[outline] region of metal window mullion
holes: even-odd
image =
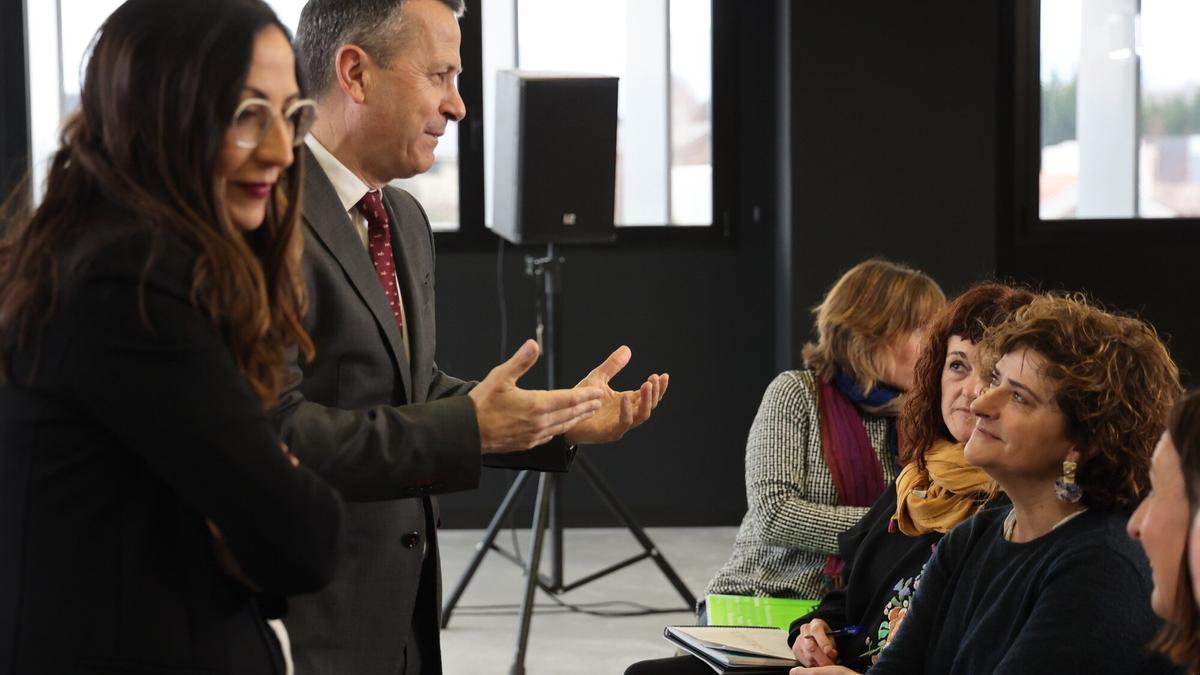
[[[666,143],[664,148],[666,155],[666,179],[665,177],[667,226],[675,224],[675,218],[673,198],[673,157],[674,139],[673,116],[672,112],[674,107],[672,79],[672,66],[671,13],[673,0],[665,0],[663,9],[666,16],[664,42],[666,58],[664,60],[665,71],[664,78],[666,85],[666,95],[664,99],[666,108],[665,119]]]

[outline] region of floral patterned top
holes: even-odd
[[[870,657],[872,665],[878,661],[880,655],[896,636],[903,621],[907,615],[912,599],[916,592],[922,575],[920,573],[914,576],[900,579],[893,588],[894,594],[883,608],[883,619],[875,632],[874,639],[869,634],[866,639],[867,653]]]
[[[792,624],[793,641],[803,623],[816,618],[824,619],[833,629],[856,625],[864,629],[857,635],[840,637],[837,642],[841,665],[862,672],[872,665],[881,651],[894,640],[900,625],[906,618],[910,602],[920,583],[922,571],[941,535],[933,533],[915,537],[906,536],[890,525],[897,501],[894,486],[889,486],[859,523],[839,537],[839,550],[847,564],[842,576],[843,588],[825,595],[817,609]]]

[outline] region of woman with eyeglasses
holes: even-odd
[[[287,349],[313,350],[300,322],[304,302],[297,218],[302,180],[294,149],[312,120],[312,103],[303,98],[288,34],[268,6],[259,0],[128,0],[103,23],[86,70],[79,111],[68,122],[50,169],[43,202],[32,214],[7,218],[0,246],[0,671],[4,673],[283,673],[287,665],[278,639],[265,622],[285,610],[284,596],[319,589],[332,575],[341,531],[341,503],[335,491],[283,451],[266,414],[284,381]]]
[[[870,675],[922,673],[944,675],[1086,673],[1090,675],[1120,675],[1176,672],[1147,648],[1159,624],[1149,604],[1151,577],[1145,555],[1125,533],[1127,517],[1147,490],[1151,453],[1180,389],[1178,368],[1151,326],[1141,321],[1108,313],[1074,297],[1043,296],[1016,312],[1012,319],[986,332],[979,347],[986,386],[970,407],[978,419],[964,450],[966,461],[987,473],[1010,498],[1011,507],[983,510],[945,535],[925,567],[901,630],[868,671]],[[792,675],[833,675],[850,672],[841,665],[793,669]]]

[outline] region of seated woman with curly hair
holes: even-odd
[[[1170,666],[1146,648],[1158,626],[1149,603],[1151,576],[1144,554],[1124,533],[1127,516],[1146,491],[1151,453],[1179,391],[1178,369],[1152,328],[1139,320],[1116,316],[1071,297],[1042,297],[1016,313],[1013,319],[986,334],[980,349],[991,382],[971,406],[979,421],[965,448],[966,459],[989,474],[1012,501],[1011,508],[984,510],[949,533],[940,543],[926,567],[902,629],[869,673],[1007,674],[1086,673],[1092,675],[1171,672]],[[847,673],[841,666],[793,669],[793,675]]]

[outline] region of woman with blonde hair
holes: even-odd
[[[806,369],[784,371],[768,387],[750,431],[746,449],[745,474],[748,510],[739,529],[731,557],[710,582],[705,593],[816,599],[837,584],[843,564],[838,555],[837,536],[855,524],[895,478],[899,468],[894,419],[902,404],[901,394],[914,386],[914,368],[923,345],[926,328],[946,302],[938,285],[922,271],[874,258],[856,265],[838,280],[815,310],[817,341],[803,346]],[[699,660],[683,657],[633,664],[626,673],[689,672],[706,668]],[[700,621],[706,620],[703,602],[699,609]]]

